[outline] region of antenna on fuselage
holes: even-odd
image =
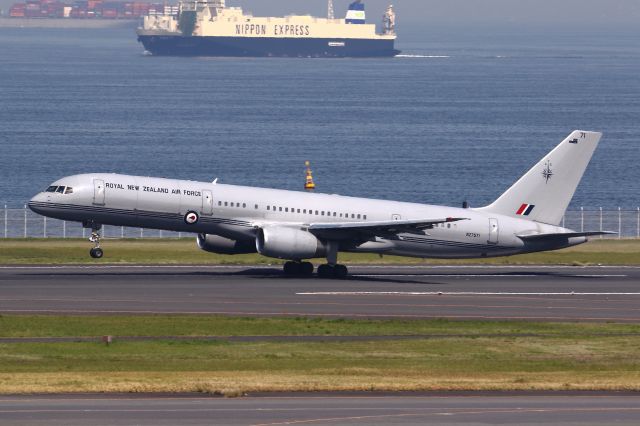
[[[309,161],[305,161],[306,171],[306,178],[304,188],[305,186],[305,190],[309,191],[313,191],[315,188],[315,184],[313,180],[312,171],[310,167],[310,163]]]

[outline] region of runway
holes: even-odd
[[[130,425],[202,425],[206,424],[271,426],[304,424],[315,425],[384,425],[391,424],[412,425],[435,424],[447,425],[492,424],[552,424],[556,425],[605,424],[635,425],[640,423],[640,398],[636,395],[595,394],[577,395],[492,395],[470,394],[461,396],[314,396],[251,397],[234,399],[197,397],[107,396],[0,397],[0,417],[3,425]]]
[[[640,322],[640,267],[547,267],[533,266],[499,267],[419,266],[359,266],[350,268],[351,278],[342,281],[335,280],[284,278],[278,267],[199,266],[14,266],[0,267],[0,313],[83,314],[142,314],[165,313],[216,314],[247,316],[301,316],[369,318],[408,318],[504,319],[571,321],[607,321]]]

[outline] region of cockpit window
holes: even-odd
[[[73,193],[73,189],[72,187],[64,186],[58,186],[52,185],[47,188],[45,192],[54,193],[67,194],[71,194]]]

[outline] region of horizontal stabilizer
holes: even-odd
[[[602,231],[590,231],[586,232],[579,232],[557,233],[535,233],[531,234],[517,235],[517,237],[521,239],[526,241],[545,240],[563,238],[586,237],[593,236],[608,235],[612,235],[617,234],[616,232]]]

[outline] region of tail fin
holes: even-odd
[[[519,218],[523,218],[548,224],[559,225],[602,135],[601,133],[576,130],[572,133],[514,184],[493,203],[478,210]]]

